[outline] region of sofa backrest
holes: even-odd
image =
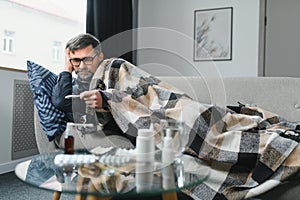
[[[300,78],[276,77],[240,77],[232,78],[226,77],[221,79],[219,78],[184,77],[183,77],[172,77],[157,77],[165,82],[170,84],[183,91],[199,102],[214,104],[221,106],[232,105],[237,105],[237,101],[246,104],[254,105],[279,115],[291,121],[300,121],[300,93],[298,93],[300,86]]]

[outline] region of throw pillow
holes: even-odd
[[[65,113],[59,110],[52,104],[51,100],[52,90],[56,82],[58,76],[52,72],[42,66],[31,61],[27,61],[28,78],[30,83],[30,86],[32,90],[34,98],[34,103],[38,111],[38,113],[42,127],[46,134],[49,141],[52,141],[55,137],[57,135],[65,131],[66,127]]]

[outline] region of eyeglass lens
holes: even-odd
[[[93,60],[95,57],[95,56],[93,57],[85,57],[81,59],[79,58],[71,58],[70,61],[73,65],[77,66],[80,65],[81,60],[85,65],[91,65],[93,64]]]

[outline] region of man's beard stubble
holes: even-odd
[[[93,77],[94,73],[87,69],[79,69],[74,73],[76,73],[78,77],[76,78],[82,83],[90,83]]]

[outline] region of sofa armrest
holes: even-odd
[[[134,147],[130,141],[126,138],[118,135],[114,135],[104,136],[104,133],[90,134],[88,134],[84,136],[80,135],[82,134],[78,132],[74,134],[74,142],[75,140],[74,148],[79,149],[83,149],[87,148],[89,149],[98,146],[106,147],[113,146],[124,148],[132,148]],[[40,153],[47,153],[52,152],[58,150],[54,142],[49,142],[48,138],[47,137],[43,130],[39,119],[38,114],[36,107],[34,107],[34,119],[35,135],[39,152]],[[61,139],[61,145],[63,142],[62,137]]]

